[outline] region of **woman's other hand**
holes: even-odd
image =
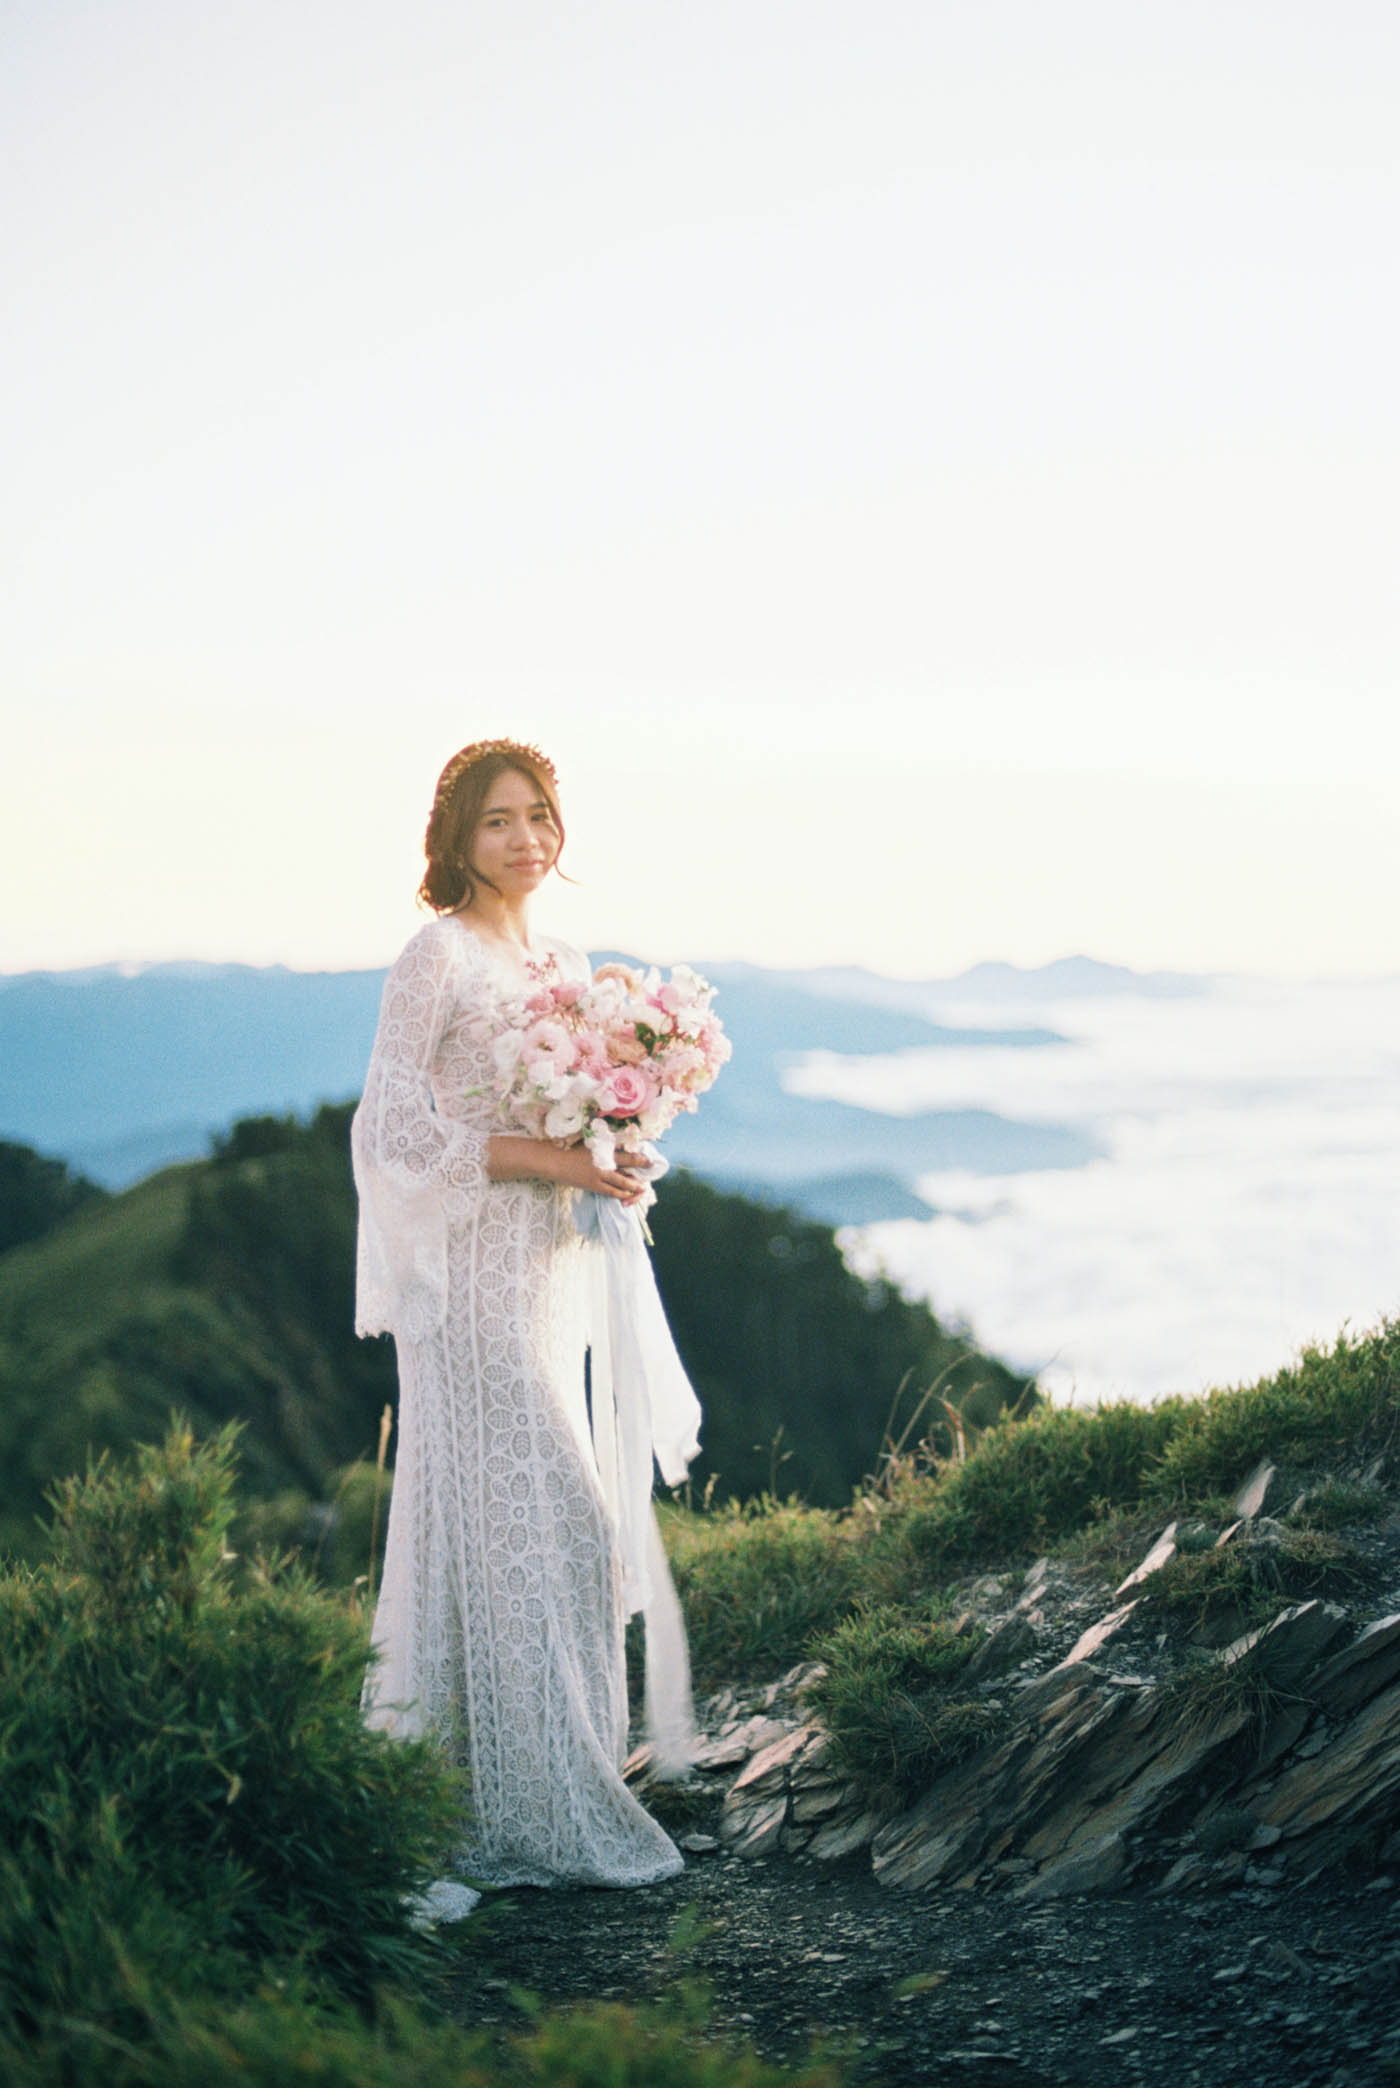
[[[495,1134],[488,1143],[487,1172],[491,1180],[541,1179],[612,1198],[626,1204],[637,1202],[647,1191],[646,1176],[638,1171],[648,1165],[644,1155],[619,1153],[614,1169],[600,1168],[584,1145],[558,1146],[546,1140]]]

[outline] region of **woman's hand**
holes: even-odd
[[[635,1169],[648,1165],[644,1157],[619,1153],[614,1169],[601,1169],[583,1144],[560,1146],[549,1141],[495,1134],[487,1144],[487,1177],[496,1181],[527,1179],[545,1180],[616,1199],[625,1204],[634,1203],[645,1194],[647,1183]]]

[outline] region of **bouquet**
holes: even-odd
[[[676,966],[667,980],[654,966],[642,972],[617,962],[600,966],[591,983],[543,982],[523,1001],[523,1023],[505,1031],[495,1041],[496,1094],[503,1113],[518,1130],[562,1144],[584,1143],[598,1166],[613,1169],[619,1143],[636,1146],[661,1137],[680,1113],[694,1110],[732,1051],[712,1006],[713,989],[689,967]]]

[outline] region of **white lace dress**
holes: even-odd
[[[590,1443],[585,1397],[585,1250],[572,1219],[572,1193],[538,1181],[489,1182],[485,1146],[495,1126],[489,1098],[489,1043],[521,989],[465,923],[449,916],[429,922],[408,944],[387,978],[378,1032],[352,1139],[361,1214],[356,1331],[394,1333],[400,1385],[395,1476],[365,1710],[371,1723],[402,1733],[434,1732],[470,1771],[471,1810],[458,1860],[464,1877],[490,1883],[643,1885],[681,1870],[680,1852],[622,1783],[628,1717],[621,1566]],[[562,976],[588,979],[588,959],[567,944],[544,939]]]

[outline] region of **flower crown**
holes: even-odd
[[[459,779],[467,771],[489,755],[503,753],[521,756],[534,768],[548,778],[550,785],[557,789],[557,774],[553,762],[535,745],[507,739],[491,739],[471,743],[461,749],[449,760],[438,781],[433,808],[433,819],[444,810]]]

